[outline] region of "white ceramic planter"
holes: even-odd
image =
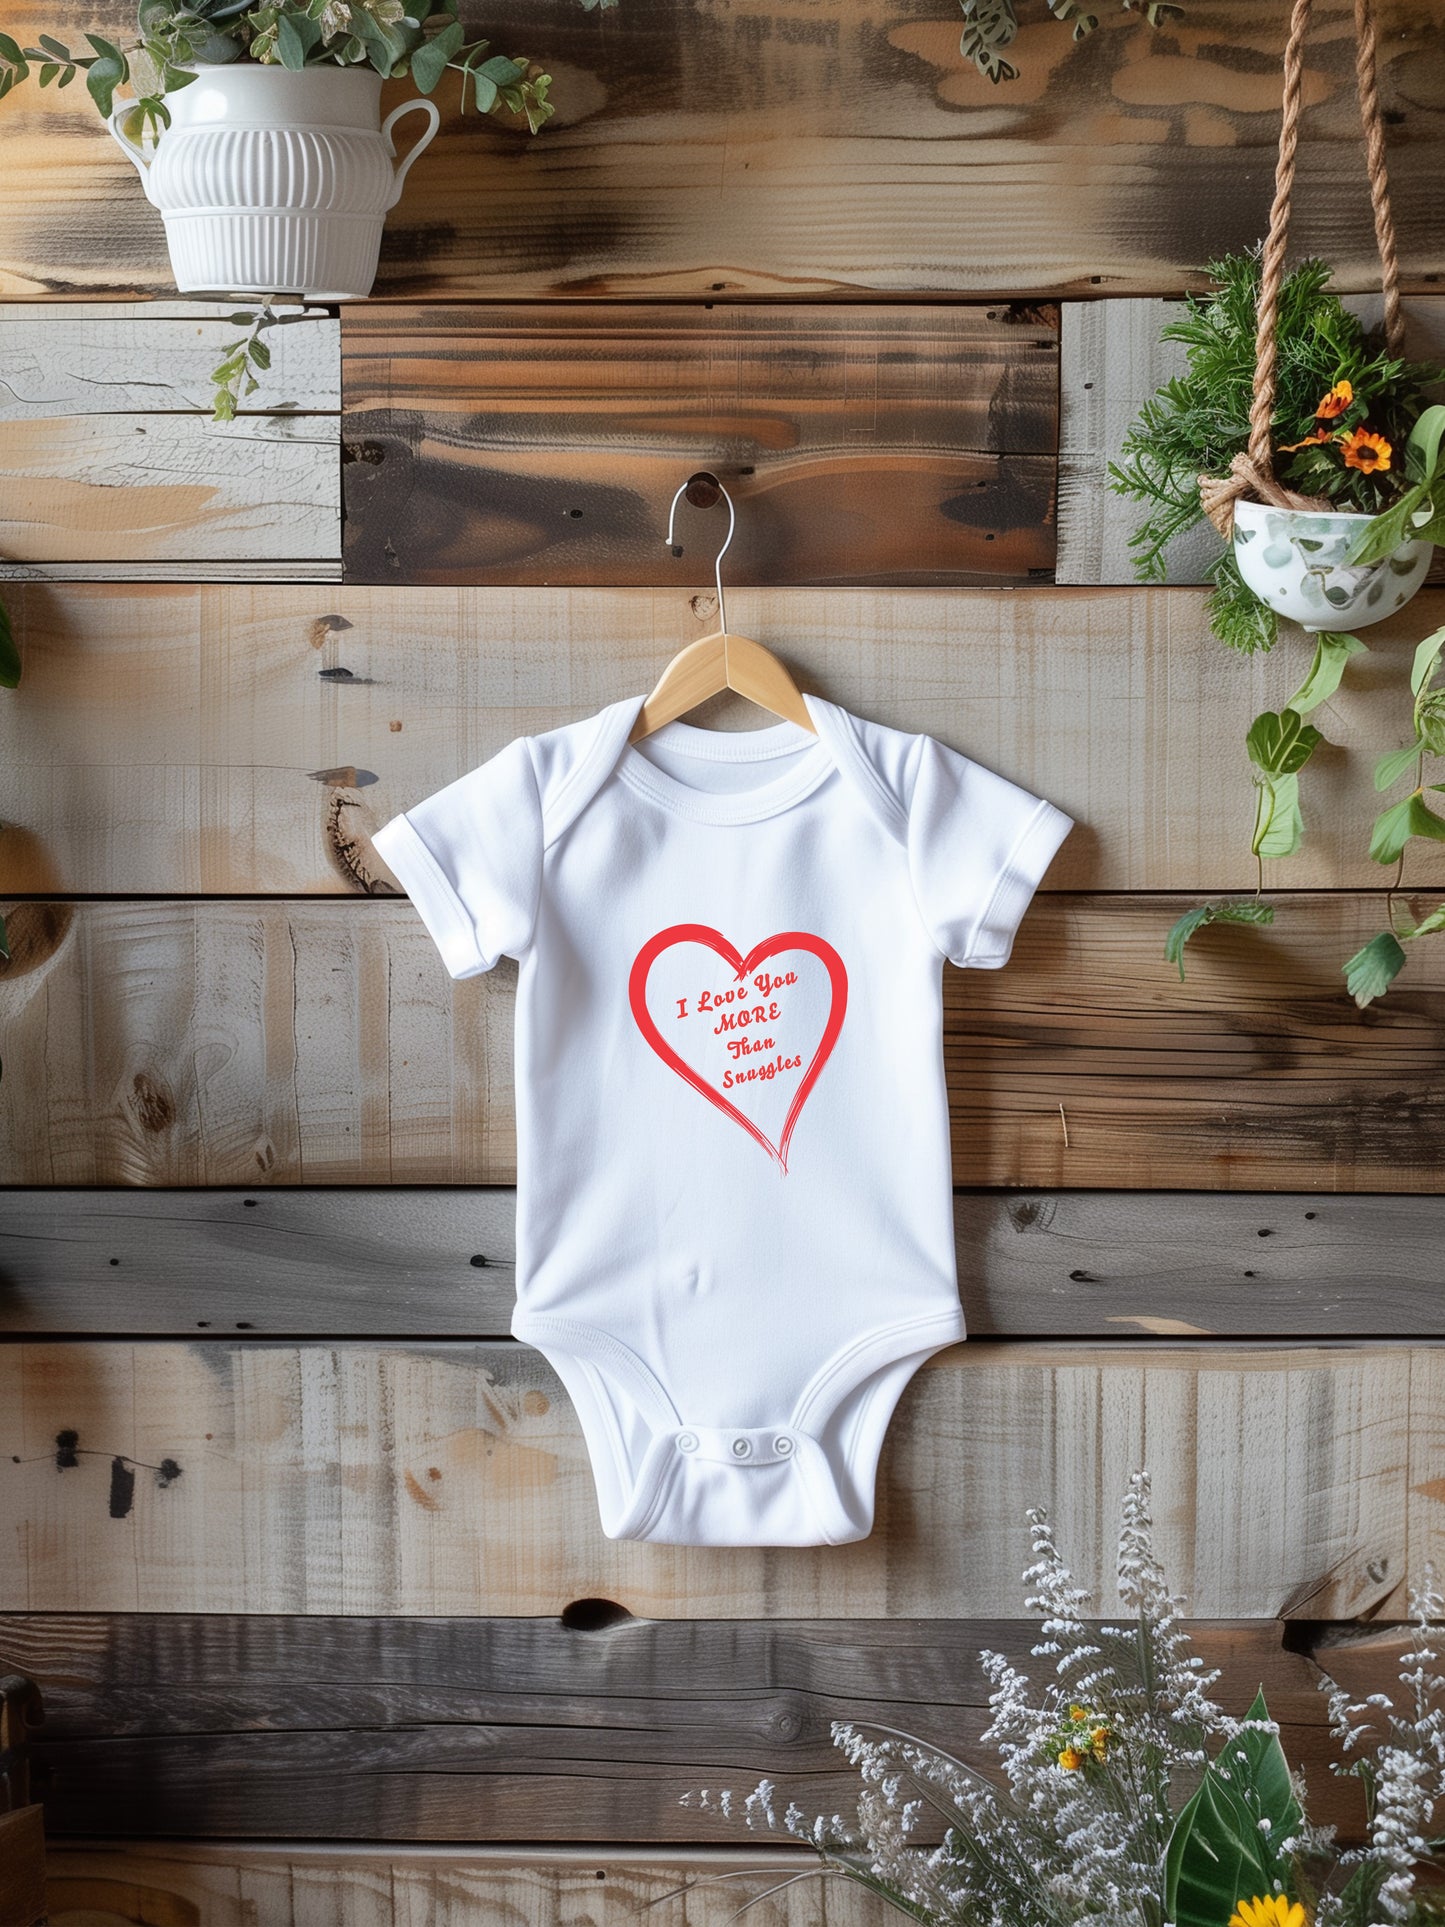
[[[1369,517],[1357,513],[1295,511],[1240,499],[1234,509],[1234,551],[1243,580],[1269,607],[1311,631],[1355,631],[1396,613],[1422,587],[1434,547],[1425,541],[1408,540],[1382,561],[1362,566],[1347,565],[1344,557]]]
[[[120,128],[128,107],[118,109],[109,122],[112,134],[139,171],[148,197],[163,217],[178,290],[236,295],[291,293],[322,302],[363,298],[373,286],[384,217],[399,197],[408,170],[437,132],[440,116],[430,99],[413,98],[380,121],[381,78],[371,69],[318,66],[300,71],[242,61],[201,69],[197,80],[166,98],[172,121],[153,148],[136,145]],[[420,110],[429,122],[399,167],[395,163],[392,129],[404,114]]]

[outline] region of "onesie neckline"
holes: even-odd
[[[664,747],[670,745],[702,760],[762,764],[784,757],[796,758],[795,765],[774,779],[741,791],[714,792],[696,789],[655,765],[630,744],[624,747],[616,772],[633,791],[692,821],[729,825],[754,823],[782,813],[815,791],[836,765],[821,730],[815,736],[790,720],[752,731],[713,731],[675,720],[662,726],[649,738]],[[815,721],[817,711],[805,696]]]

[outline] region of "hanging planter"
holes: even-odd
[[[1233,457],[1227,476],[1200,475],[1200,506],[1219,532],[1231,540],[1238,577],[1268,608],[1313,632],[1353,630],[1392,616],[1416,594],[1427,574],[1432,544],[1400,521],[1389,544],[1371,540],[1382,511],[1422,478],[1409,470],[1408,457],[1422,453],[1419,431],[1425,412],[1421,400],[1408,438],[1396,428],[1400,400],[1391,392],[1390,369],[1406,372],[1397,252],[1378,93],[1375,19],[1370,0],[1356,0],[1357,79],[1382,286],[1385,355],[1379,395],[1347,378],[1334,379],[1292,441],[1285,441],[1276,418],[1281,307],[1302,109],[1303,53],[1313,0],[1295,0],[1286,48],[1280,143],[1268,236],[1262,252],[1256,320],[1255,369],[1247,448]],[[1288,458],[1290,487],[1278,475],[1281,457]]]
[[[163,217],[172,268],[179,292],[259,296],[281,290],[321,303],[366,297],[375,278],[385,215],[399,198],[408,171],[436,134],[441,118],[433,101],[413,98],[380,120],[381,76],[369,69],[316,66],[292,73],[281,67],[238,62],[203,70],[170,104],[170,124],[155,147],[143,148],[123,128],[130,107],[112,112],[106,125],[139,173],[147,196]],[[421,112],[428,122],[398,167],[391,132],[403,115]]]
[[[1355,0],[1356,70],[1383,299],[1383,331],[1376,337],[1328,291],[1329,268],[1313,260],[1284,272],[1301,120],[1303,56],[1312,0],[1293,0],[1284,63],[1283,114],[1268,236],[1259,252],[1211,264],[1218,288],[1163,331],[1187,349],[1187,369],[1145,404],[1110,475],[1115,489],[1147,505],[1148,517],[1132,538],[1141,577],[1164,581],[1167,544],[1204,515],[1230,544],[1215,565],[1209,620],[1220,639],[1245,655],[1272,647],[1284,618],[1312,635],[1313,655],[1293,695],[1254,718],[1244,741],[1255,803],[1250,844],[1258,886],[1254,898],[1195,905],[1179,918],[1165,941],[1165,957],[1185,973],[1185,945],[1211,923],[1270,925],[1276,907],[1264,898],[1264,864],[1294,856],[1305,836],[1301,774],[1327,738],[1312,717],[1325,719],[1355,657],[1369,652],[1357,632],[1399,613],[1422,587],[1436,543],[1445,541],[1445,406],[1429,404],[1427,390],[1445,377],[1445,368],[1407,361],[1377,75],[1377,29],[1373,0]],[[1407,847],[1418,840],[1445,843],[1434,759],[1445,757],[1445,629],[1418,644],[1410,685],[1414,703],[1409,741],[1380,747],[1374,784],[1381,797],[1411,786],[1377,814],[1368,842],[1368,857],[1395,874],[1384,904],[1389,927],[1342,966],[1347,990],[1362,1007],[1383,993],[1406,960],[1405,944],[1445,932],[1445,903],[1418,921],[1395,909]]]
[[[1380,561],[1355,566],[1350,559],[1356,544],[1375,518],[1359,513],[1294,509],[1243,499],[1234,504],[1232,533],[1236,566],[1245,585],[1274,611],[1311,632],[1356,631],[1397,613],[1423,585],[1433,553],[1433,543],[1421,539],[1404,540]]]
[[[441,115],[429,98],[411,99],[380,119],[382,81],[407,75],[424,97],[434,92],[448,68],[460,71],[463,108],[469,93],[479,111],[507,110],[536,132],[553,111],[547,97],[549,78],[524,60],[490,54],[487,42],[468,41],[452,0],[431,0],[407,14],[399,0],[139,0],[136,37],[124,47],[89,33],[90,53],[75,54],[48,34],[27,48],[0,32],[0,97],[37,70],[40,86],[66,86],[79,75],[163,218],[178,291],[250,297],[288,294],[318,301],[358,300],[372,289],[385,214],[398,200],[408,171],[437,133]],[[418,111],[428,123],[399,166],[392,134],[399,120]],[[134,85],[135,97],[115,104],[117,89]]]

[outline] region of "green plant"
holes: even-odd
[[[1332,508],[1371,514],[1400,511],[1411,478],[1393,455],[1428,420],[1426,388],[1445,377],[1440,365],[1394,358],[1329,289],[1330,269],[1323,261],[1305,261],[1285,279],[1279,307],[1277,393],[1274,420],[1277,475],[1287,486]],[[1162,338],[1184,347],[1187,367],[1143,405],[1108,473],[1113,490],[1143,506],[1146,515],[1130,538],[1137,576],[1146,582],[1166,580],[1166,549],[1175,538],[1204,519],[1198,488],[1200,474],[1223,474],[1247,445],[1254,386],[1256,317],[1260,280],[1259,249],[1218,259],[1207,270],[1215,285],[1208,295],[1186,297],[1183,315],[1163,327]],[[1224,548],[1213,566],[1209,618],[1221,642],[1245,655],[1272,647],[1278,635],[1278,617],[1240,580],[1231,549]],[[1437,432],[1429,451],[1432,471],[1443,439]]]
[[[965,23],[960,42],[960,52],[973,63],[982,76],[994,83],[1016,79],[1019,71],[1004,57],[1003,50],[1013,42],[1019,29],[1015,0],[960,0]],[[1072,23],[1074,40],[1081,40],[1096,29],[1099,17],[1079,0],[1047,0],[1048,11],[1061,22]],[[1141,13],[1154,29],[1183,16],[1184,6],[1173,0],[1117,0],[1122,11]]]
[[[195,67],[244,59],[299,70],[312,65],[369,65],[386,79],[408,76],[423,94],[433,93],[449,69],[461,75],[461,106],[470,99],[480,113],[509,112],[536,132],[555,111],[548,98],[551,77],[524,57],[492,54],[489,41],[468,38],[453,0],[276,0],[138,0],[136,35],[123,45],[87,32],[90,51],[77,53],[47,33],[29,47],[0,32],[0,98],[34,73],[41,87],[65,88],[81,73],[98,110],[108,118],[118,89],[132,84],[136,95],[122,125],[132,139],[157,135],[170,121],[165,97],[195,80]],[[583,0],[583,5],[610,5],[614,0]]]
[[[1279,307],[1274,466],[1288,488],[1327,507],[1371,516],[1349,553],[1353,563],[1378,562],[1408,538],[1445,539],[1445,406],[1429,404],[1427,389],[1445,376],[1439,365],[1393,357],[1329,289],[1330,270],[1322,261],[1305,261],[1284,280]],[[1201,521],[1200,474],[1223,474],[1248,444],[1261,257],[1256,249],[1211,264],[1212,292],[1186,298],[1184,312],[1161,332],[1185,349],[1185,368],[1143,405],[1108,473],[1112,488],[1146,510],[1131,539],[1137,575],[1145,581],[1164,581],[1169,543]],[[1307,718],[1338,691],[1348,663],[1367,646],[1352,634],[1320,633],[1304,683],[1280,708],[1254,718],[1245,745],[1255,794],[1250,847],[1256,865],[1257,897],[1192,906],[1170,928],[1163,953],[1184,977],[1186,946],[1199,931],[1215,923],[1271,924],[1275,911],[1262,900],[1264,859],[1285,859],[1299,850],[1304,834],[1299,775],[1325,738]],[[1213,633],[1230,649],[1245,656],[1272,649],[1279,636],[1279,618],[1241,578],[1231,548],[1223,548],[1211,569],[1214,587],[1206,605]],[[1405,959],[1402,945],[1441,926],[1428,919],[1418,926],[1385,932],[1345,965],[1347,986],[1361,1003],[1381,993]],[[1416,793],[1381,818],[1371,852],[1381,861],[1396,861],[1398,838],[1435,835],[1437,818]],[[1399,774],[1414,752],[1404,751]]]
[[[1345,1850],[1306,1817],[1304,1781],[1292,1773],[1261,1690],[1242,1718],[1229,1717],[1211,1696],[1219,1677],[1197,1657],[1154,1551],[1148,1479],[1136,1472],[1124,1497],[1116,1581],[1123,1614],[1104,1623],[1084,1618],[1089,1596],[1074,1583],[1045,1514],[1029,1513],[1034,1559],[1024,1574],[1028,1606],[1043,1622],[1032,1654],[1044,1664],[1038,1685],[998,1653],[982,1653],[991,1719],[981,1738],[997,1755],[989,1773],[912,1734],[864,1722],[835,1722],[831,1736],[860,1779],[856,1816],[808,1815],[766,1780],[740,1801],[728,1790],[684,1795],[684,1805],[741,1819],[749,1829],[806,1843],[818,1857],[817,1873],[852,1882],[922,1927],[1362,1927],[1422,1927],[1436,1917],[1429,1894],[1416,1891],[1416,1869],[1443,1844],[1427,1837],[1435,1803],[1445,1794],[1445,1681],[1435,1669],[1442,1602],[1431,1574],[1411,1594],[1412,1635],[1399,1669],[1404,1710],[1385,1692],[1357,1704],[1325,1677],[1338,1772],[1361,1778],[1368,1801],[1363,1843]]]
[[[1396,866],[1396,878],[1385,903],[1391,927],[1373,938],[1344,965],[1345,985],[1361,1009],[1385,992],[1407,962],[1405,945],[1445,930],[1445,902],[1417,923],[1399,922],[1395,912],[1395,894],[1401,886],[1406,848],[1413,839],[1445,842],[1445,819],[1425,799],[1445,790],[1445,783],[1425,783],[1426,759],[1445,755],[1445,690],[1438,683],[1445,651],[1444,627],[1423,640],[1415,652],[1411,680],[1413,702],[1411,742],[1381,757],[1375,771],[1375,788],[1382,793],[1394,788],[1408,772],[1414,779],[1408,795],[1385,808],[1375,820],[1369,853],[1376,863]]]

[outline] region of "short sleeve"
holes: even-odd
[[[490,970],[502,955],[518,956],[527,948],[535,924],[542,868],[542,827],[539,789],[526,739],[518,739],[484,764],[388,822],[373,836],[374,847],[405,889],[453,977],[466,977]]]
[[[1019,923],[1048,866],[1072,826],[1071,818],[1048,802],[927,737],[921,737],[916,755],[908,811],[908,855],[915,895],[925,924],[937,948],[955,965],[997,969],[1007,961]]]

